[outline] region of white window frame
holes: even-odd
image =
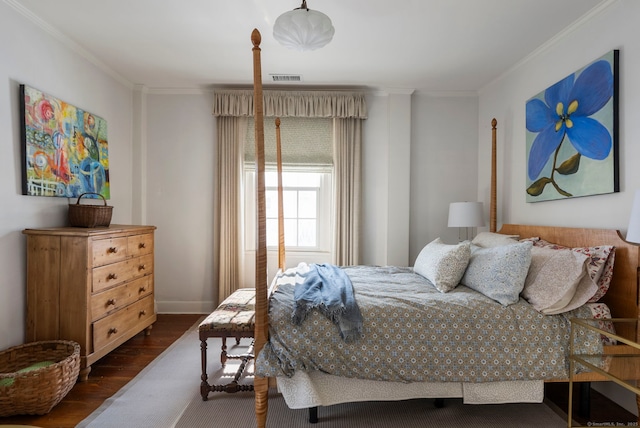
[[[317,239],[317,247],[310,247],[286,246],[287,255],[298,253],[310,256],[314,253],[323,254],[330,257],[333,251],[332,247],[333,239],[333,166],[316,166],[308,165],[306,166],[283,166],[283,172],[316,172],[322,174],[318,191],[317,214],[317,223],[316,227]],[[255,201],[256,197],[255,190],[255,165],[247,162],[244,169],[244,214],[245,235],[244,244],[245,252],[254,252],[256,241],[256,220]],[[267,252],[277,252],[277,246],[268,246]],[[266,171],[275,171],[276,167],[268,165]],[[297,190],[304,190],[304,188],[292,187]]]
[[[299,238],[300,226],[298,221],[306,219],[299,216],[300,209],[299,202],[299,192],[313,192],[315,199],[315,210],[313,218],[308,218],[315,222],[315,235],[313,238],[315,245],[307,245],[303,246],[291,244],[292,236],[287,230],[287,220],[293,220],[286,216],[286,206],[285,209],[285,246],[294,250],[311,250],[316,251],[320,249],[320,223],[324,220],[320,217],[320,205],[322,202],[320,199],[321,188],[322,184],[318,184],[318,187],[307,187],[289,186],[283,187],[283,193],[296,192],[297,200],[297,207],[298,216],[294,217],[297,223],[295,232],[299,235],[294,237],[297,243]],[[278,235],[272,237],[276,244],[271,246],[269,243],[269,227],[267,227],[267,246],[268,250],[277,248]],[[268,192],[272,192],[277,195],[277,186],[264,188]],[[270,220],[275,220],[277,225],[278,215],[271,217],[267,214],[267,225]],[[270,211],[267,207],[267,212]]]

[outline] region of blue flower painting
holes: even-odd
[[[528,101],[526,105],[527,152],[527,202],[533,202],[615,192],[619,191],[617,148],[617,75],[618,51],[614,50],[580,70],[559,81]]]

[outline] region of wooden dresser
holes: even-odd
[[[154,300],[154,226],[111,225],[105,228],[80,228],[76,227],[29,229],[23,231],[27,236],[27,309],[26,342],[55,339],[75,340],[81,347],[81,363],[80,380],[86,380],[93,363],[144,329],[147,335],[156,319]]]

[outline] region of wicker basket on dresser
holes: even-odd
[[[80,228],[76,227],[29,229],[23,231],[27,236],[27,311],[26,342],[58,339],[73,340],[81,345],[80,380],[86,380],[94,362],[143,330],[148,334],[156,319],[154,299],[154,226],[111,225],[99,228]]]

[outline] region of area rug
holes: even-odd
[[[210,393],[208,401],[202,401],[199,390],[201,369],[197,323],[130,382],[81,423],[77,427],[104,428],[166,427],[189,428],[209,427],[248,428],[255,426],[253,393],[241,392],[233,394],[221,393]],[[319,422],[314,425],[308,424],[308,411],[289,409],[280,395],[273,391],[269,398],[267,426],[277,428],[300,427],[336,428],[343,427],[356,428],[423,427],[479,427],[483,428],[506,427],[565,427],[567,422],[546,404],[463,405],[461,399],[446,399],[444,408],[435,408],[433,400],[411,400],[392,402],[349,403],[319,408]],[[208,343],[209,355],[209,383],[214,384],[228,383],[233,377],[238,361],[228,361],[226,369],[222,370],[219,359],[220,339],[209,338]],[[240,353],[250,344],[246,338],[238,347],[228,349],[231,353]],[[251,382],[251,378],[243,378],[241,382]],[[253,367],[248,366],[249,376]]]
[[[153,427],[160,428],[174,426],[191,400],[195,399],[194,393],[199,392],[200,376],[200,343],[197,331],[199,320],[184,334],[146,367],[134,378],[84,420],[79,423],[76,427],[115,428]],[[214,355],[213,346],[221,347],[212,344],[210,355]]]

